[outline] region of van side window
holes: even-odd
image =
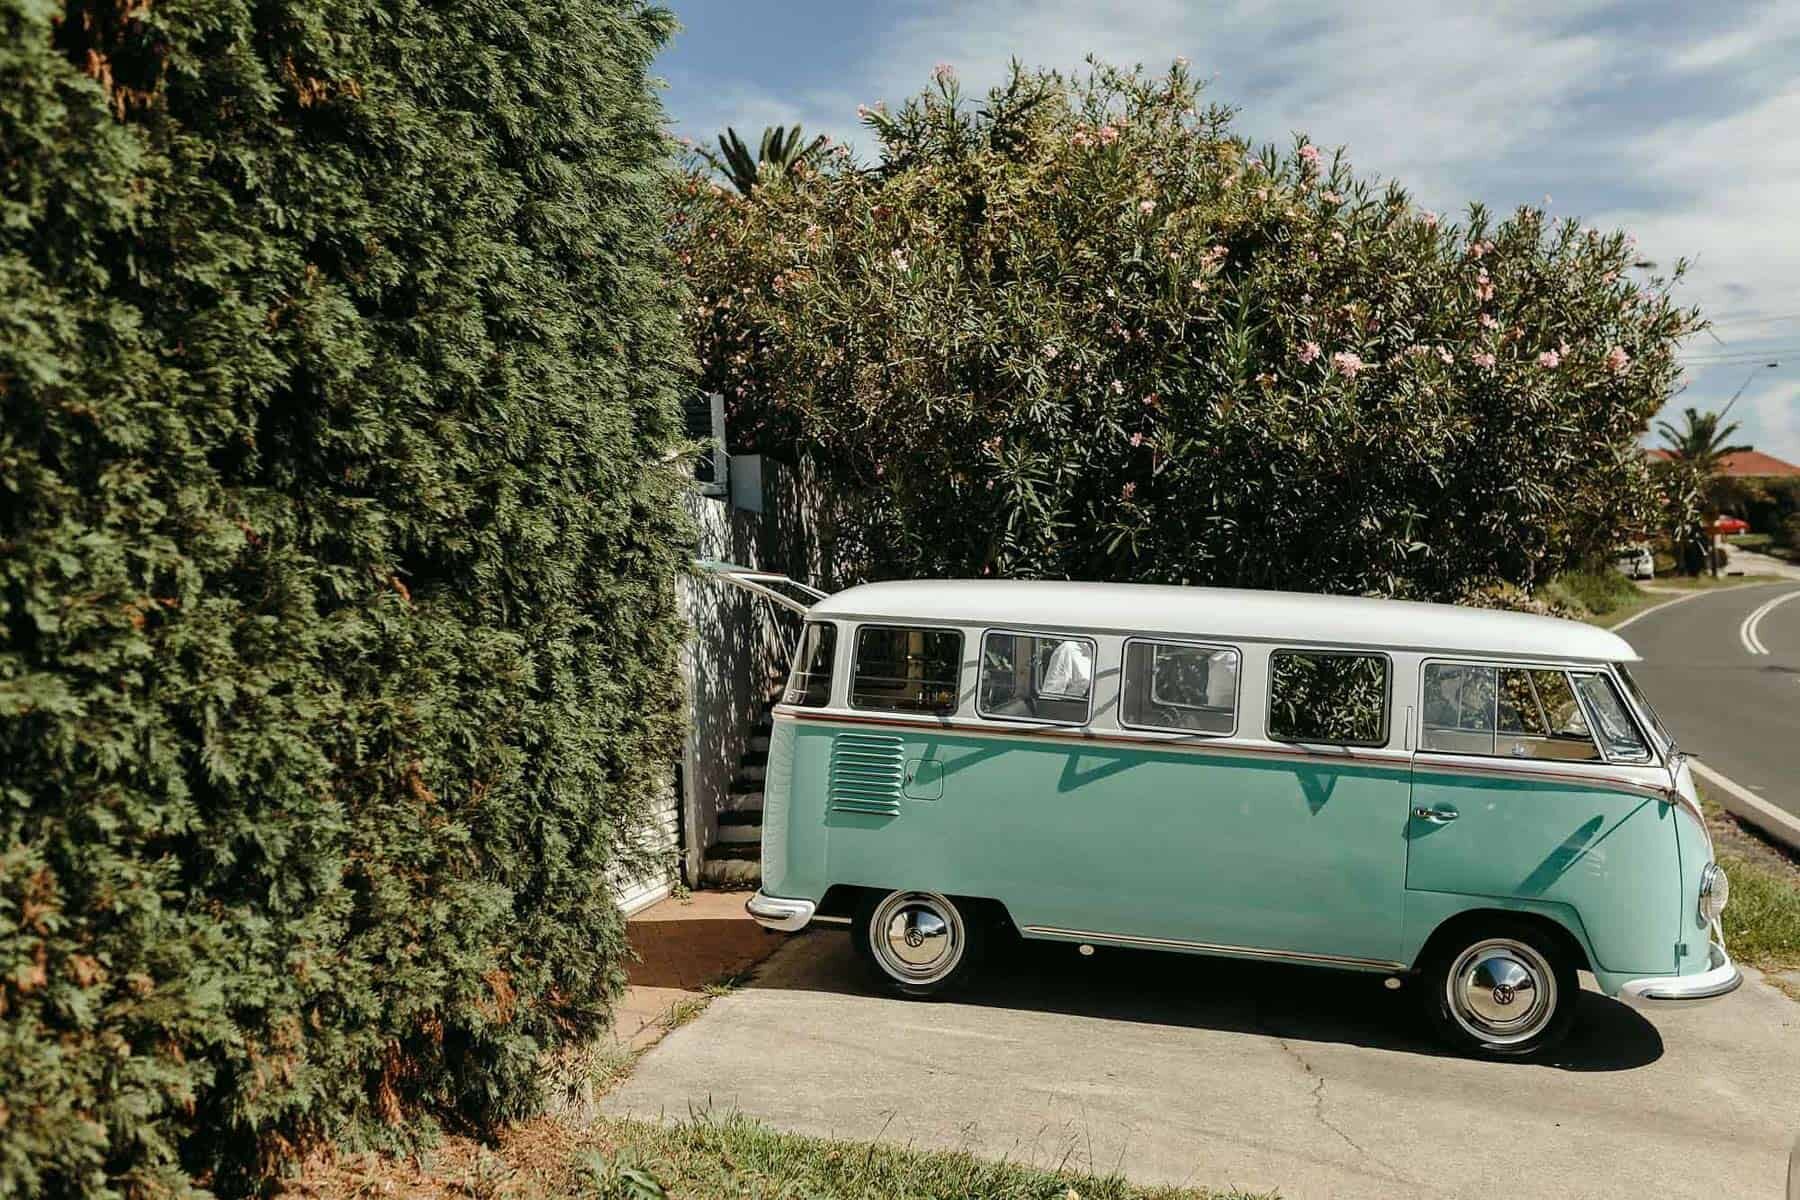
[[[808,622],[805,627],[783,697],[783,704],[822,708],[830,702],[835,645],[836,626],[830,623]]]
[[[1089,717],[1096,643],[1091,639],[1065,635],[1031,635],[992,631],[985,634],[978,683],[978,712],[986,717],[1074,724],[1085,724]]]
[[[1601,674],[1580,674],[1572,676],[1611,761],[1645,763],[1652,761],[1651,753],[1611,679]]]
[[[1121,723],[1131,727],[1228,735],[1235,731],[1240,657],[1236,648],[1132,639],[1126,644],[1120,715]]]
[[[851,706],[859,708],[947,715],[956,709],[960,683],[962,636],[958,631],[925,628],[862,626],[858,631],[851,685]]]
[[[1567,677],[1563,671],[1451,663],[1427,663],[1422,671],[1422,751],[1565,761],[1599,761],[1601,757]]]
[[[1371,654],[1278,650],[1271,655],[1268,735],[1272,740],[1324,744],[1376,746],[1386,745],[1386,708],[1389,666],[1386,656]]]

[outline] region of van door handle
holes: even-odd
[[[1420,806],[1413,809],[1413,816],[1418,819],[1438,824],[1443,824],[1455,820],[1460,815],[1458,810],[1452,807],[1429,808]]]

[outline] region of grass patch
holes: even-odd
[[[279,1192],[290,1200],[662,1200],[888,1200],[891,1196],[918,1200],[1251,1200],[1253,1193],[1136,1185],[1117,1175],[1095,1176],[1068,1167],[1033,1167],[956,1152],[934,1152],[877,1143],[849,1142],[780,1133],[745,1116],[699,1113],[673,1125],[604,1116],[579,1124],[544,1117],[509,1127],[491,1146],[457,1135],[416,1157],[398,1159],[367,1152],[311,1162],[300,1178],[283,1182]]]
[[[645,1200],[670,1195],[705,1200],[716,1198],[832,1197],[838,1200],[888,1200],[891,1196],[923,1200],[961,1200],[966,1197],[1006,1200],[1195,1200],[1205,1197],[1242,1197],[1248,1194],[1133,1185],[1117,1175],[1101,1177],[1074,1171],[1035,1168],[958,1153],[932,1152],[879,1144],[842,1142],[781,1133],[740,1115],[698,1117],[672,1126],[608,1118],[588,1131],[595,1143],[572,1156],[573,1194],[589,1200]]]
[[[1718,861],[1730,879],[1730,896],[1723,919],[1727,945],[1733,958],[1767,972],[1800,969],[1800,888],[1791,881],[1748,860],[1722,853]]]
[[[1723,810],[1703,784],[1698,787],[1714,843],[1715,857],[1730,879],[1730,897],[1722,921],[1727,949],[1735,961],[1766,973],[1772,983],[1795,999],[1800,1001],[1800,985],[1780,976],[1800,968],[1800,858]]]
[[[1643,594],[1631,580],[1614,570],[1566,572],[1553,577],[1540,589],[1539,599],[1594,617],[1603,617],[1639,599]]]

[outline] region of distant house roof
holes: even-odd
[[[1800,476],[1800,467],[1757,450],[1749,450],[1722,456],[1720,461],[1723,475],[1733,477]],[[1668,450],[1657,448],[1649,451],[1651,457],[1665,460],[1674,457]]]

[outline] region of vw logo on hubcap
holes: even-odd
[[[1495,986],[1492,990],[1492,998],[1496,1004],[1504,1006],[1513,1003],[1516,997],[1515,988],[1510,984],[1503,983]]]
[[[924,938],[917,928],[909,928],[904,935],[904,940],[908,946],[916,948],[923,944]]]

